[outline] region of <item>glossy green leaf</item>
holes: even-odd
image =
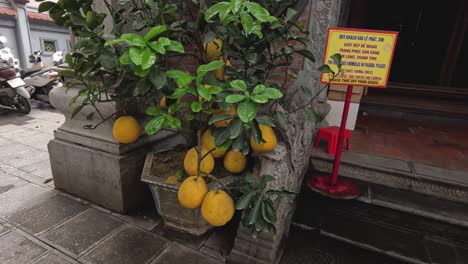
[[[149,135],[153,135],[160,131],[165,120],[164,116],[162,115],[160,116],[158,116],[151,119],[145,124],[145,132]]]
[[[251,100],[257,103],[263,103],[261,104],[268,102],[268,97],[266,95],[260,94],[262,95],[253,95],[249,97]]]
[[[215,144],[217,146],[219,146],[223,144],[229,139],[230,133],[229,129],[224,127],[220,127],[222,128],[216,128],[215,132],[214,130]]]
[[[180,42],[174,41],[171,40],[170,44],[164,47],[168,51],[172,51],[180,53],[184,53],[185,52],[184,47]]]
[[[201,111],[202,107],[202,104],[199,102],[192,102],[191,104],[191,108],[192,112],[193,112],[197,113]]]
[[[238,210],[242,210],[248,207],[253,199],[257,193],[254,191],[252,191],[246,194],[245,194],[240,198],[239,199],[236,204],[236,209]]]
[[[242,80],[234,80],[229,83],[231,87],[235,90],[242,91],[247,91],[247,87],[246,83]]]
[[[152,28],[145,34],[144,39],[144,40],[148,41],[155,37],[156,36],[166,31],[167,30],[167,26],[163,25],[159,25]]]
[[[243,122],[247,123],[253,120],[255,117],[257,113],[258,108],[256,104],[253,102],[243,102],[238,105],[238,107],[237,112],[239,117]]]
[[[275,125],[273,121],[267,116],[265,115],[261,115],[263,116],[256,116],[255,120],[260,124],[266,125],[271,127],[275,127]]]
[[[142,55],[142,50],[136,47],[131,47],[129,51],[129,56],[132,62],[136,65],[141,65],[142,63],[142,59],[143,53]]]
[[[257,121],[255,119],[252,123],[251,121],[251,128],[252,136],[254,140],[255,143],[258,144],[262,142],[262,133],[260,129]]]
[[[181,125],[181,121],[178,119],[170,115],[166,115],[164,125],[169,128],[179,128]]]
[[[231,94],[229,95],[225,98],[225,102],[230,103],[237,103],[245,99],[246,97],[245,95],[235,94]]]
[[[263,8],[260,4],[253,2],[246,2],[246,4],[245,4],[250,13],[257,19],[261,22],[273,22],[278,20],[275,17],[271,16],[267,9]]]
[[[241,23],[243,28],[246,35],[250,34],[254,25],[254,23],[252,17],[246,12],[242,12],[240,13]]]
[[[38,12],[43,13],[41,12],[46,12],[53,8],[54,7],[58,6],[57,5],[56,3],[50,1],[46,1],[46,2],[41,3],[38,8]]]
[[[161,115],[162,113],[161,109],[160,108],[153,105],[151,106],[150,106],[145,109],[145,113],[148,115],[153,116]]]
[[[224,65],[224,63],[223,61],[215,60],[217,61],[213,61],[207,64],[200,65],[197,69],[197,75],[198,77],[202,77],[204,75],[209,72],[217,69]]]
[[[210,124],[210,125],[216,122],[221,121],[222,121],[232,118],[232,116],[230,115],[225,114],[221,114],[219,115],[214,115],[209,119],[208,124]]]
[[[238,118],[233,118],[231,122],[229,123],[228,127],[230,134],[230,138],[232,139],[236,138],[241,134],[242,130],[242,123],[240,119]]]
[[[148,76],[149,79],[153,85],[156,89],[160,89],[166,85],[167,83],[167,78],[166,73],[158,68],[154,67],[156,68],[153,68]]]
[[[264,90],[265,92],[266,86],[262,84],[255,86],[252,93],[253,95],[262,93]]]
[[[264,92],[261,94],[266,96],[270,99],[278,99],[282,97],[283,97],[283,95],[281,91],[275,88],[265,88]]]
[[[211,100],[212,96],[212,94],[207,90],[210,90],[203,87],[205,86],[201,85],[197,85],[197,91],[198,95],[202,97],[203,98],[208,101]]]
[[[147,47],[143,49],[141,57],[141,66],[143,70],[147,69],[154,65],[154,64],[156,60],[156,55]]]
[[[144,47],[146,46],[146,42],[144,39],[144,38],[137,34],[133,33],[125,33],[127,34],[123,34],[120,38],[129,44],[133,46]]]
[[[220,12],[227,9],[228,8],[230,8],[230,3],[226,2],[220,2],[216,4],[215,4],[208,8],[206,12],[205,13],[205,20],[208,22],[216,15]]]
[[[275,224],[277,219],[276,214],[276,212],[270,200],[268,199],[266,199],[262,205],[262,209],[261,207],[263,219],[267,221],[267,222],[271,224]]]
[[[295,50],[294,52],[298,53],[310,60],[310,61],[315,62],[315,58],[313,54],[310,51],[306,50]]]
[[[316,69],[322,73],[330,73],[334,74],[334,73],[330,67],[328,67],[330,66],[325,64],[321,66],[318,69]]]

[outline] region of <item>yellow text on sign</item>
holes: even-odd
[[[331,80],[333,74],[322,74],[321,81],[336,84],[354,85],[374,87],[386,87],[395,45],[397,37],[397,32],[379,31],[362,31],[351,29],[346,29],[330,28],[328,37],[324,63],[329,64],[332,70],[337,72],[338,68],[329,57],[339,52],[342,56],[342,66],[340,74]]]

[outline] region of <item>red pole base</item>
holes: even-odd
[[[338,180],[335,185],[331,184],[331,176],[310,176],[307,182],[308,187],[312,190],[318,193],[331,198],[338,199],[347,200],[354,199],[360,196],[360,192],[358,188],[355,184],[350,181],[341,179]]]

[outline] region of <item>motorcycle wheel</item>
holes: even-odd
[[[17,104],[15,104],[15,107],[20,113],[25,114],[29,114],[31,111],[31,104],[29,100],[30,99],[25,98],[21,96],[20,95],[18,99],[19,99]]]

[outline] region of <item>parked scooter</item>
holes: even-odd
[[[31,111],[30,95],[24,86],[25,85],[24,81],[16,76],[17,72],[16,68],[14,66],[14,58],[9,58],[6,60],[0,57],[0,104],[6,106],[11,107],[15,107],[20,113],[27,114]],[[7,40],[4,36],[0,36],[0,48],[3,49],[5,44]]]
[[[49,92],[56,87],[62,86],[61,80],[57,78],[58,72],[48,67],[42,68],[35,68],[23,70],[20,71],[20,75],[25,83],[26,88],[30,93],[32,98],[41,102],[50,103],[49,98]],[[41,58],[43,51],[42,50],[38,51],[35,51],[29,58],[30,63],[34,64],[38,64],[42,62],[42,58]]]
[[[64,52],[63,50],[61,51],[56,51],[52,56],[52,61],[54,66],[57,66],[64,63]]]

